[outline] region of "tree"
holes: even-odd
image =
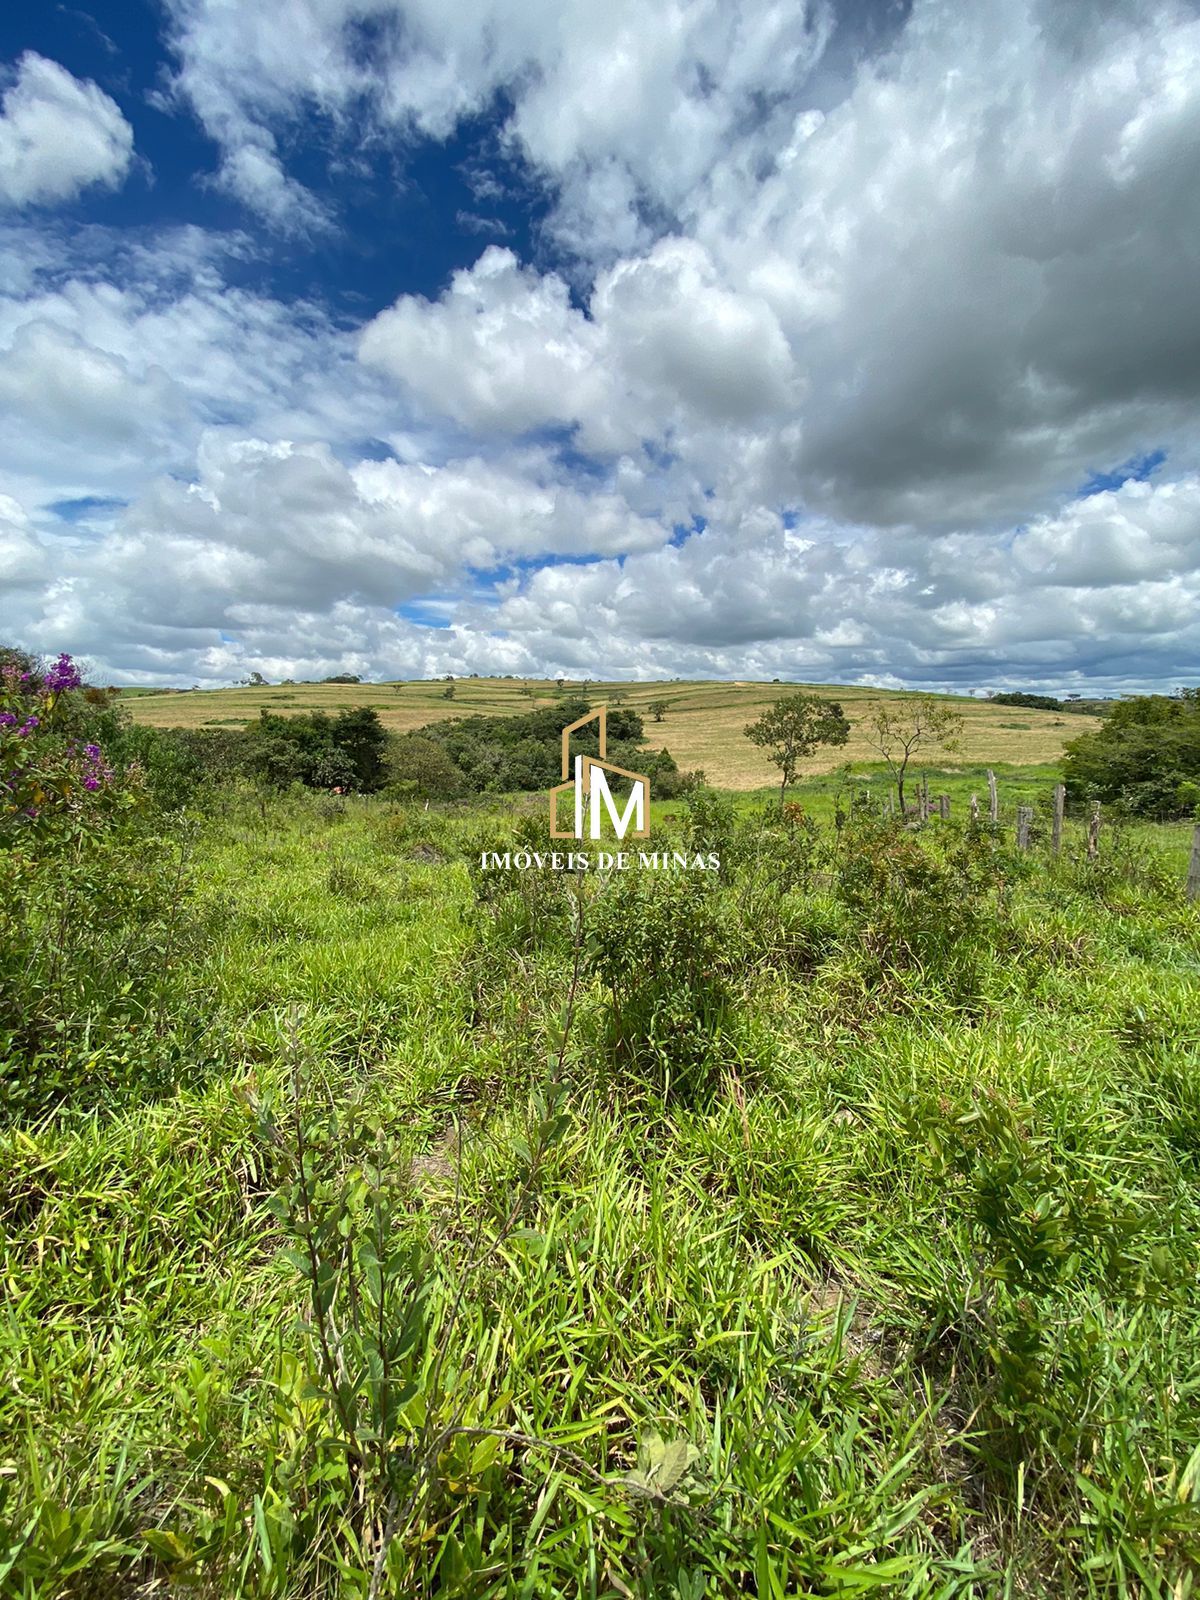
[[[442,694],[443,699],[452,700],[455,696],[455,685],[452,681],[448,682]]]
[[[899,809],[903,816],[905,779],[910,762],[918,750],[938,746],[950,752],[957,748],[957,734],[963,725],[963,715],[950,704],[933,695],[918,695],[883,703],[869,723],[866,734],[867,743],[881,754],[896,784]]]
[[[375,711],[367,706],[343,710],[334,720],[319,712],[290,716],[263,711],[257,724],[248,729],[247,768],[272,786],[284,787],[296,780],[312,788],[348,784],[365,793],[376,792],[383,782],[387,734]]]
[[[662,722],[669,707],[669,702],[664,699],[657,699],[648,703],[648,708],[652,714],[655,722]]]
[[[1113,705],[1102,727],[1077,738],[1065,747],[1064,779],[1070,796],[1117,804],[1135,815],[1164,818],[1187,815],[1194,811],[1196,786],[1200,783],[1200,689],[1180,689],[1175,696],[1154,695],[1133,697]]]
[[[849,739],[850,726],[839,703],[803,692],[777,699],[755,722],[745,726],[745,735],[754,744],[767,750],[772,761],[781,771],[781,807],[788,785],[795,783],[798,763],[823,745],[844,746]]]
[[[452,799],[460,793],[464,782],[463,773],[451,758],[444,746],[434,739],[415,733],[397,737],[393,741],[388,765],[392,784],[398,793],[414,794],[422,798],[443,800]]]
[[[1008,706],[1051,711],[1061,711],[1063,707],[1062,701],[1055,697],[1024,691],[1014,691],[993,694],[988,697],[988,703],[993,705]]]

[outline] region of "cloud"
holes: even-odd
[[[610,484],[585,494],[554,477],[547,458],[532,453],[502,468],[473,457],[437,468],[389,461],[343,466],[321,446],[287,446],[218,431],[203,439],[196,482],[161,479],[94,539],[58,544],[51,566],[46,538],[13,506],[0,519],[18,576],[27,641],[93,655],[121,674],[224,681],[254,668],[276,678],[351,669],[369,675],[450,671],[805,678],[819,682],[875,681],[975,691],[1025,685],[1121,689],[1133,682],[1173,682],[1200,654],[1200,475],[1098,492],[1014,532],[959,532],[938,540],[811,520],[796,528],[761,507],[670,544],[656,519],[636,519]],[[422,626],[405,614],[419,598],[431,602],[419,612],[450,626]]]
[[[604,409],[610,396],[596,331],[571,305],[564,281],[521,269],[512,251],[491,245],[470,271],[456,273],[446,294],[436,303],[405,295],[364,329],[359,351],[364,362],[391,375],[432,408],[469,427],[519,434],[543,425],[566,422]]]
[[[0,495],[0,584],[13,588],[37,585],[47,576],[49,568],[45,548],[37,536],[23,507],[9,496]]]
[[[406,295],[366,326],[359,349],[364,362],[397,378],[417,399],[465,426],[514,436],[547,425],[580,426],[582,444],[601,453],[635,450],[643,438],[661,439],[684,420],[738,426],[787,407],[796,389],[791,355],[774,314],[761,297],[732,291],[720,283],[706,250],[689,240],[665,239],[642,258],[619,263],[599,277],[588,314],[573,306],[564,280],[521,268],[513,252],[492,245],[469,271],[458,272],[439,302]]]
[[[20,58],[15,80],[4,94],[0,116],[0,202],[15,206],[68,201],[93,184],[115,188],[126,176],[133,154],[133,132],[115,102],[93,82],[81,82],[56,63],[30,51]]]
[[[713,526],[685,543],[580,570],[551,568],[539,571],[488,615],[489,624],[523,640],[539,663],[598,671],[615,663],[643,676],[798,676],[825,683],[888,675],[896,683],[971,688],[1083,680],[1123,687],[1126,674],[1170,675],[1169,663],[1200,661],[1200,475],[1157,486],[1133,482],[1080,501],[1019,531],[959,534],[932,542],[909,531],[899,537],[812,522],[799,530],[762,511],[735,525]]]
[[[266,222],[286,234],[320,233],[333,226],[329,211],[300,183],[286,173],[270,139],[258,134],[254,142],[243,143],[225,152],[215,179],[216,185],[230,193]]]
[[[160,471],[191,475],[202,432],[216,424],[299,441],[355,441],[416,422],[355,358],[355,341],[316,306],[288,304],[227,282],[227,256],[242,249],[237,239],[219,245],[187,230],[148,244],[121,245],[102,239],[106,271],[98,272],[85,244],[23,228],[0,242],[0,253],[17,263],[13,293],[0,295],[0,403],[6,419],[0,434],[0,472],[21,485],[21,499],[46,502],[98,493],[133,498]]]
[[[589,217],[607,242],[580,271],[538,274],[507,252],[489,250],[434,303],[404,296],[366,330],[362,354],[424,402],[469,427],[514,434],[542,424],[578,428],[582,448],[621,454],[647,440],[719,488],[725,474],[758,500],[889,527],[920,524],[935,534],[965,522],[1012,522],[1035,514],[1098,468],[1159,443],[1186,464],[1196,461],[1194,414],[1200,395],[1200,302],[1192,287],[1200,234],[1200,192],[1189,180],[1200,144],[1200,21],[1169,6],[1125,16],[1103,10],[1090,33],[1050,25],[1039,8],[1012,0],[967,18],[925,0],[874,57],[863,57],[824,108],[806,105],[803,74],[787,95],[774,67],[775,14],[746,8],[728,85],[707,95],[681,64],[709,59],[698,41],[725,35],[681,26],[634,66],[627,60],[630,19],[618,8],[598,30],[591,80],[553,28],[530,80],[517,79],[512,128],[558,184],[559,215],[578,250],[591,251],[580,220]],[[621,96],[656,81],[668,54],[673,65],[644,149],[623,128],[645,131]],[[732,109],[757,71],[763,114],[738,120]],[[715,149],[693,123],[707,116],[721,136]],[[403,99],[418,93],[402,71]]]
[[[481,118],[487,150],[504,145],[550,209],[532,262],[493,244],[432,297],[406,293],[357,329],[321,308],[248,290],[263,237],[219,247],[197,235],[135,244],[27,230],[7,251],[14,290],[0,305],[0,396],[14,417],[0,450],[22,531],[14,571],[54,556],[43,596],[23,578],[21,612],[46,648],[87,644],[123,671],[227,676],[241,663],[350,664],[357,670],[571,670],[783,676],[978,686],[1092,674],[1113,686],[1175,681],[1198,660],[1200,309],[1193,283],[1200,244],[1200,20],[1174,4],[1061,6],[1030,0],[963,9],[925,0],[887,11],[702,0],[659,7],[481,0],[454,9],[420,0],[297,0],[285,31],[262,7],[170,0],[177,103],[191,107],[220,149],[216,179],[284,234],[326,229],[337,207],[312,175],[365,147],[407,148]],[[124,512],[71,543],[49,509],[56,500],[98,494],[130,501]],[[1078,497],[1079,486],[1146,452],[1166,453],[1152,480]],[[396,611],[432,595],[447,627],[425,628]]]
[[[796,92],[820,57],[831,28],[828,8],[783,5],[777,0],[673,0],[650,20],[635,0],[598,7],[582,0],[483,0],[461,7],[386,0],[302,0],[290,8],[285,30],[269,12],[207,0],[171,0],[171,41],[179,63],[174,88],[221,146],[226,164],[243,146],[274,149],[274,135],[315,110],[336,138],[358,143],[364,131],[400,140],[449,137],[460,119],[485,112],[503,95],[514,102],[505,135],[532,165],[594,196],[606,181],[613,207],[637,211],[642,197],[660,208],[681,200],[744,123],[765,118]],[[585,228],[593,208],[576,205],[576,227]],[[272,207],[283,191],[273,184]]]

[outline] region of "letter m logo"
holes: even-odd
[[[550,837],[599,840],[602,835],[603,816],[606,811],[618,841],[623,840],[630,831],[635,838],[646,838],[649,833],[650,784],[645,775],[623,769],[607,762],[607,728],[606,707],[601,707],[564,728],[562,735],[562,782],[550,790]],[[599,759],[585,754],[570,754],[571,734],[596,720],[599,725]],[[609,784],[610,777],[629,781],[630,791],[622,812]],[[568,796],[572,805],[573,827],[559,828],[559,803]]]

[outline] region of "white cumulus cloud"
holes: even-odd
[[[93,184],[114,187],[124,179],[133,157],[133,132],[116,103],[93,82],[80,81],[55,62],[29,51],[18,62],[15,80],[5,91],[0,109],[0,201],[15,206],[66,201]]]

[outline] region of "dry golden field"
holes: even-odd
[[[847,748],[820,753],[804,769],[816,773],[853,761],[878,759],[864,738],[865,728],[880,701],[905,698],[894,691],[837,686],[689,681],[658,683],[590,683],[586,694],[592,703],[624,703],[644,715],[650,744],[668,748],[682,769],[702,768],[712,784],[728,789],[753,789],[774,781],[775,768],[743,736],[744,727],[775,697],[803,687],[840,700],[855,730]],[[388,728],[405,732],[449,716],[516,714],[559,698],[553,681],[464,679],[456,681],[453,700],[444,699],[445,684],[439,680],[351,685],[309,684],[134,695],[127,702],[135,721],[159,726],[206,727],[246,725],[265,708],[287,714],[319,709],[331,713],[350,706],[372,705]],[[959,749],[943,763],[1033,764],[1056,761],[1067,741],[1097,724],[1095,718],[992,705],[962,697],[951,697],[966,720]],[[646,707],[658,698],[670,703],[663,722],[656,725]],[[580,694],[580,684],[572,683],[564,692]]]

